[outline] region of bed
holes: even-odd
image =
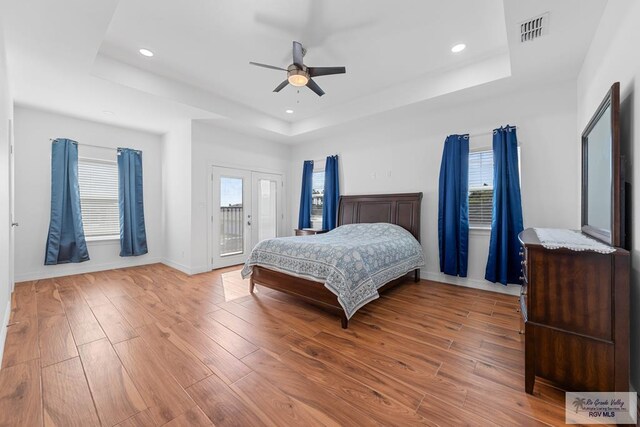
[[[341,196],[339,202],[337,228],[328,233],[309,236],[270,239],[259,243],[253,250],[242,271],[243,278],[250,277],[250,290],[252,294],[256,284],[287,293],[340,315],[342,327],[346,329],[350,319],[360,307],[377,298],[379,294],[412,278],[416,283],[419,279],[419,268],[425,263],[420,243],[420,214],[422,193],[404,193],[400,194]]]

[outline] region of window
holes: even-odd
[[[118,170],[116,161],[99,160],[80,158],[78,162],[78,175],[83,223],[85,236],[89,240],[94,240],[119,238],[120,232],[118,198]]]
[[[314,166],[314,169],[312,179],[312,198],[311,221],[311,227],[314,229],[322,229],[322,214],[323,208],[324,186],[325,173],[324,169],[320,170]]]
[[[493,197],[493,154],[492,150],[486,150],[482,151],[474,151],[469,154],[469,225],[473,228],[486,228],[491,226]]]

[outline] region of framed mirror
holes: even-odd
[[[621,181],[620,128],[620,84],[615,82],[609,91],[586,127],[582,135],[582,206],[581,223],[583,232],[599,240],[612,246],[621,246],[622,213],[621,204]]]

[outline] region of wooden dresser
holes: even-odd
[[[571,391],[629,391],[629,337],[630,261],[629,252],[620,248],[610,255],[587,251],[579,252],[566,249],[544,249],[533,229],[526,229],[519,236],[522,247],[522,278],[521,310],[525,326],[525,389],[528,394],[533,394],[535,376],[546,378]]]

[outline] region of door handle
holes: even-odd
[[[16,227],[20,225],[19,224],[18,222],[12,222],[11,225],[12,227]]]
[[[251,221],[247,221],[247,225],[250,226],[251,226]]]

